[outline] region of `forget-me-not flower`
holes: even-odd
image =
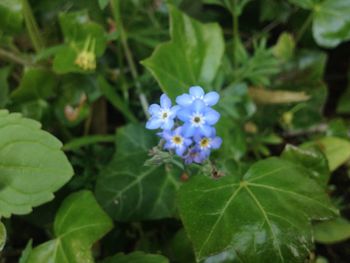
[[[197,99],[189,106],[181,109],[177,111],[177,116],[180,120],[184,122],[183,130],[184,128],[184,134],[186,137],[197,136],[203,135],[209,137],[212,133],[212,125],[216,124],[220,117],[220,114],[216,111],[205,105],[203,101],[199,99]]]
[[[181,126],[174,129],[176,130],[170,131],[164,131],[162,135],[162,136],[166,141],[165,146],[164,144],[164,149],[171,149],[175,150],[176,154],[181,157],[187,149],[192,143],[192,140],[183,136],[182,131],[183,133],[183,129]]]
[[[218,93],[216,92],[210,92],[206,94],[205,94],[203,89],[198,86],[194,86],[189,89],[189,94],[183,94],[177,97],[176,99],[176,103],[181,106],[185,107],[189,106],[197,99],[202,100],[206,106],[214,106],[218,101],[220,97]]]
[[[214,132],[211,137],[204,137],[206,136],[200,137],[199,136],[195,137],[195,139],[196,145],[199,150],[199,154],[204,158],[210,157],[209,156],[212,149],[219,149],[222,143],[222,139],[214,134],[216,133]]]
[[[171,101],[167,95],[163,94],[160,98],[160,105],[156,104],[151,104],[148,110],[151,115],[151,118],[147,121],[146,126],[147,129],[156,129],[160,128],[166,130],[170,130],[174,125],[174,119],[176,116],[176,112],[178,111],[179,107],[178,105],[172,107],[172,105]]]

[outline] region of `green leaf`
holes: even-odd
[[[8,101],[8,94],[9,90],[8,81],[7,81],[10,71],[10,67],[8,66],[9,67],[4,67],[0,69],[0,85],[1,89],[0,90],[0,107],[4,107]]]
[[[335,137],[325,137],[312,142],[304,143],[305,147],[316,146],[320,148],[328,159],[329,167],[330,171],[333,171],[350,159],[350,144],[349,140],[344,139]]]
[[[288,161],[276,158],[271,158],[255,163],[243,177],[242,181],[237,177],[229,174],[217,180],[200,175],[194,177],[179,189],[178,206],[185,229],[193,243],[197,260],[221,253],[236,254],[235,260],[230,262],[252,262],[256,263],[269,262],[303,262],[309,252],[312,242],[310,219],[324,219],[329,218],[337,214],[337,210],[333,207],[322,187],[310,177],[309,171]]]
[[[169,261],[168,259],[163,256],[154,254],[147,254],[143,252],[137,251],[129,254],[119,253],[101,262],[102,263],[168,263]]]
[[[54,231],[55,239],[49,241],[34,248],[29,256],[28,263],[48,262],[57,263],[65,262],[76,263],[83,263],[94,262],[90,247],[112,229],[113,225],[111,220],[97,203],[93,195],[90,191],[82,191],[72,194],[65,199],[58,211],[54,223]]]
[[[296,5],[305,9],[310,9],[314,6],[315,2],[315,0],[290,0],[288,1]]]
[[[2,31],[9,34],[15,34],[20,32],[23,26],[22,4],[21,0],[4,0],[0,1],[0,31]]]
[[[57,85],[57,81],[55,75],[50,71],[45,69],[39,68],[27,68],[24,73],[19,86],[11,94],[11,99],[17,103],[21,103],[41,99],[46,99],[53,95]]]
[[[312,29],[314,38],[319,45],[323,47],[334,47],[342,42],[350,39],[350,18],[348,14],[350,13],[350,1],[346,0],[327,0],[323,2],[314,6],[314,13],[313,24]]]
[[[280,35],[276,44],[273,48],[273,52],[274,56],[283,61],[286,61],[293,57],[295,46],[295,42],[293,36],[289,33],[285,32]]]
[[[6,243],[7,236],[7,232],[5,227],[4,225],[0,220],[0,252],[2,251]]]
[[[339,99],[339,101],[337,107],[336,112],[340,114],[349,114],[350,112],[350,102],[349,104],[350,98],[350,87],[348,87]]]
[[[323,222],[317,223],[313,225],[314,236],[316,241],[323,244],[331,244],[344,241],[345,240],[350,238],[350,222],[344,218],[340,217],[334,219]]]
[[[295,164],[299,164],[305,168],[309,170],[312,176],[320,185],[325,187],[327,185],[330,175],[330,173],[328,165],[328,161],[326,157],[320,150],[315,147],[304,148],[296,147],[292,145],[287,145],[284,150],[281,157],[292,162]]]
[[[30,254],[32,251],[32,239],[30,239],[27,244],[25,248],[22,252],[20,259],[19,258],[19,263],[28,263],[29,258]]]
[[[65,13],[59,14],[59,20],[62,32],[66,43],[72,44],[74,48],[78,49],[79,51],[83,49],[85,43],[89,37],[95,41],[95,47],[94,51],[98,57],[103,54],[106,47],[106,39],[105,32],[103,28],[100,24],[93,22],[90,18],[86,9],[81,11]]]
[[[50,134],[40,129],[40,123],[26,118],[22,118],[20,114],[10,114],[4,110],[0,110],[0,157],[1,161],[0,168],[0,216],[8,217],[12,214],[25,214],[30,213],[33,207],[40,205],[53,199],[54,197],[53,193],[65,184],[73,176],[73,170],[65,155],[60,149],[62,145],[57,139]]]
[[[105,9],[109,3],[110,0],[98,0],[99,6],[101,10]]]
[[[172,98],[182,93],[187,92],[189,87],[195,85],[199,85],[206,88],[210,88],[220,65],[224,51],[224,41],[222,31],[218,24],[203,24],[187,16],[174,7],[170,5],[171,41],[160,45],[156,48],[151,57],[141,63],[152,73],[159,83],[162,89]]]
[[[204,3],[211,4],[215,4],[226,7],[230,12],[236,14],[234,15],[240,16],[242,13],[244,8],[248,3],[252,1],[253,0],[234,0],[236,1],[228,0],[203,0]]]
[[[157,139],[153,132],[148,131],[142,126],[134,124],[118,129],[116,138],[117,146],[117,150],[113,158],[107,167],[98,176],[96,188],[96,196],[100,203],[113,219],[120,221],[141,220],[159,219],[174,216],[175,212],[175,194],[179,184],[180,171],[169,166],[144,166],[145,161],[149,159],[148,151],[157,144]]]

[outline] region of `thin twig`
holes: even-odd
[[[0,58],[1,58],[10,62],[12,62],[25,66],[29,66],[33,64],[32,62],[21,57],[16,54],[4,49],[1,49],[0,47]]]

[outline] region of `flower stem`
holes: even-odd
[[[4,59],[5,60],[19,64],[24,66],[28,66],[33,64],[32,62],[21,57],[16,54],[6,50],[0,48],[0,57]]]
[[[300,29],[300,30],[297,32],[295,41],[297,44],[302,37],[310,25],[312,21],[313,17],[313,13],[311,12]]]
[[[147,118],[149,117],[148,108],[148,102],[146,97],[142,90],[142,89],[141,85],[139,81],[139,77],[132,53],[128,44],[127,37],[122,21],[121,17],[120,6],[120,0],[113,0],[110,2],[114,18],[117,24],[120,34],[120,38],[124,51],[127,62],[129,65],[132,77],[133,77],[135,84],[143,110]]]
[[[43,49],[44,49],[44,42],[41,36],[37,23],[35,19],[31,8],[28,2],[28,0],[22,0],[23,12],[23,14],[26,26],[27,29],[34,48],[37,53]]]

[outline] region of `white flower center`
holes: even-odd
[[[168,119],[170,115],[170,110],[168,109],[162,109],[159,113],[159,117],[164,121],[168,120]]]
[[[205,119],[203,115],[199,113],[196,113],[192,115],[191,120],[192,125],[196,127],[200,127],[205,123]]]
[[[177,135],[176,135],[174,136],[173,136],[171,140],[173,145],[178,146],[176,147],[182,146],[183,142],[183,138],[181,136]]]

